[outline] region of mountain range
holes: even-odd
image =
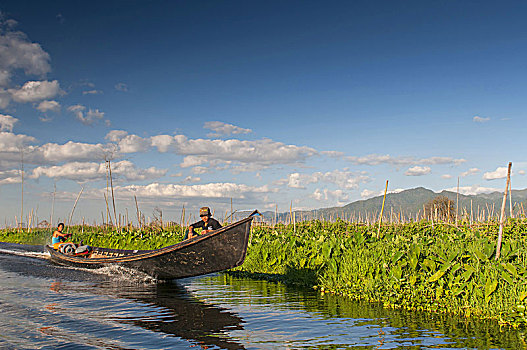
[[[472,214],[473,219],[484,218],[490,216],[499,217],[503,198],[503,192],[496,192],[473,195],[464,195],[454,192],[445,190],[440,192],[436,192],[422,187],[418,187],[394,193],[387,193],[383,217],[393,219],[398,218],[422,218],[425,204],[439,196],[444,196],[453,201],[454,205],[459,202],[459,216]],[[375,197],[356,201],[343,206],[324,208],[306,211],[294,210],[295,221],[311,219],[332,220],[339,218],[347,220],[374,221],[378,218],[382,205],[383,195]],[[512,198],[513,215],[524,213],[523,208],[527,208],[527,189],[521,190],[512,190],[512,196],[507,196],[506,212],[510,216],[510,198]],[[290,212],[278,213],[268,211],[263,213],[267,222],[276,220],[284,222],[290,221]]]

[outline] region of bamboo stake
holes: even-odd
[[[512,185],[510,181],[509,186],[509,196],[510,212],[510,217],[512,218],[514,217],[513,213],[512,196]]]
[[[455,225],[457,228],[458,224],[459,202],[459,175],[458,177],[457,186],[456,203],[456,212]],[[450,206],[449,207],[450,209]]]
[[[68,229],[71,224],[72,217],[78,201],[83,191],[83,187],[82,186],[81,190],[78,195],[74,203],[74,205],[70,214],[68,222]]]
[[[136,195],[134,195],[135,202],[136,208],[137,217],[138,221],[139,228],[142,229],[142,227],[140,213],[138,206]]]
[[[381,237],[380,236],[380,231],[382,220],[385,203],[386,196],[387,192],[388,184],[388,180],[386,180],[386,184],[384,193],[382,205],[379,220],[377,235],[377,238]]]
[[[505,218],[505,208],[507,196],[507,189],[509,188],[510,180],[510,176],[512,164],[512,162],[509,162],[508,167],[507,180],[503,198],[500,219],[500,223],[498,235],[498,239],[496,249],[496,260],[498,260],[500,256],[501,250],[502,237],[503,229]]]
[[[117,222],[117,218],[115,202],[114,191],[113,186],[113,182],[111,168],[111,162],[108,158],[108,167],[110,182],[112,198],[113,209],[114,213],[114,223],[117,223],[118,228],[119,230],[120,226],[120,222],[118,223]]]

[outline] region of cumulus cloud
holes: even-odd
[[[523,170],[519,170],[518,173],[520,175],[525,175],[526,172]]]
[[[268,139],[249,141],[244,141],[236,139],[221,140],[199,139],[190,139],[183,135],[158,135],[146,138],[130,134],[124,131],[113,130],[106,135],[106,139],[116,144],[122,153],[143,152],[153,147],[162,153],[169,152],[184,156],[181,167],[193,167],[205,164],[210,167],[216,167],[221,164],[233,167],[237,164],[247,165],[248,164],[259,165],[259,169],[272,165],[281,164],[296,164],[303,163],[308,158],[318,154],[315,149],[304,146],[289,145]]]
[[[54,97],[61,92],[59,84],[57,80],[52,81],[29,81],[24,84],[20,89],[8,89],[14,101],[23,103],[30,102],[34,102],[49,99]]]
[[[317,172],[310,174],[291,173],[288,177],[287,182],[287,186],[293,188],[305,188],[307,184],[322,182],[334,184],[341,188],[348,189],[353,189],[357,188],[359,184],[368,182],[371,179],[363,172],[357,173],[346,170],[336,170],[329,172]]]
[[[12,30],[16,21],[10,20],[0,20],[0,87],[7,87],[13,74],[19,70],[23,71],[26,75],[43,76],[47,74],[51,69],[49,62],[50,58],[49,54],[43,50],[39,44],[31,42],[23,32]]]
[[[495,188],[483,187],[476,184],[476,185],[469,186],[459,187],[459,192],[464,195],[477,195],[483,193],[489,193],[499,191],[499,190]],[[448,191],[455,192],[457,191],[457,187],[454,187],[446,189]]]
[[[333,190],[324,189],[322,190],[317,188],[314,192],[310,197],[313,198],[318,201],[331,201],[335,200],[340,204],[349,201],[349,194],[347,194],[343,191],[341,190],[337,190],[331,191]]]
[[[12,132],[14,126],[18,119],[11,116],[7,115],[0,114],[0,131],[3,131]]]
[[[89,108],[86,112],[86,107],[82,105],[78,104],[79,105],[73,105],[68,107],[68,111],[74,114],[77,120],[78,120],[85,125],[92,125],[98,121],[102,120],[104,117],[104,112],[102,112],[97,109],[93,109]]]
[[[452,177],[453,176],[449,174],[448,174],[441,175],[441,178],[446,179],[451,179]]]
[[[465,177],[467,176],[476,174],[480,172],[480,169],[476,168],[472,168],[467,171],[461,173],[460,175],[461,177]]]
[[[9,170],[5,171],[0,171],[0,185],[9,184],[20,183],[21,181],[21,172],[18,170]]]
[[[486,122],[490,120],[490,117],[486,117],[474,116],[473,119],[474,122],[482,123]]]
[[[457,159],[450,157],[439,157],[417,158],[409,156],[403,157],[394,157],[387,155],[370,154],[362,157],[350,156],[343,158],[346,160],[359,165],[370,165],[389,164],[398,166],[413,165],[426,165],[445,164],[449,164],[458,165],[466,161],[465,159]]]
[[[261,195],[267,193],[275,192],[275,190],[271,189],[266,186],[256,187],[243,184],[227,183],[216,183],[189,185],[165,184],[154,183],[146,185],[115,186],[114,190],[117,196],[132,198],[135,194],[138,198],[157,199],[168,199],[195,198],[202,199],[225,198],[246,199],[255,195]],[[99,196],[102,196],[102,191]]]
[[[246,134],[252,132],[252,130],[243,128],[230,124],[225,123],[218,121],[212,121],[204,123],[204,128],[214,131],[214,133],[207,134],[210,137],[214,137],[227,136],[235,134]]]
[[[489,172],[485,172],[483,176],[483,179],[487,180],[491,180],[505,178],[507,177],[508,168],[506,167],[498,167],[495,171]]]
[[[431,172],[431,168],[429,167],[414,166],[414,167],[409,168],[404,174],[407,176],[421,176],[429,174]]]
[[[61,106],[57,101],[51,100],[45,100],[47,101],[42,101],[37,107],[38,110],[44,113],[49,111],[58,112],[60,111]]]
[[[34,169],[30,177],[35,179],[44,176],[51,178],[60,178],[74,180],[79,182],[83,182],[104,179],[107,173],[106,163],[82,162],[72,162],[57,166],[52,166],[46,167],[42,166]],[[137,168],[131,161],[123,161],[112,163],[112,178],[117,179],[122,178],[131,181],[154,179],[164,176],[168,170],[152,167],[145,169]]]

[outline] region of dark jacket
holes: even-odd
[[[215,219],[211,217],[210,216],[206,224],[203,220],[201,220],[191,225],[193,229],[193,233],[196,234],[195,229],[200,228],[203,230],[216,230],[222,227],[220,223]],[[185,239],[188,238],[188,230],[185,236]]]

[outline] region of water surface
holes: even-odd
[[[26,247],[0,243],[0,349],[293,349],[526,349],[524,332],[501,329],[493,322],[472,322],[449,316],[386,309],[376,304],[351,301],[342,297],[322,295],[311,290],[301,290],[274,283],[236,278],[223,274],[184,279],[168,283],[162,283],[135,271],[116,267],[93,270],[68,268],[52,264],[40,247]]]

